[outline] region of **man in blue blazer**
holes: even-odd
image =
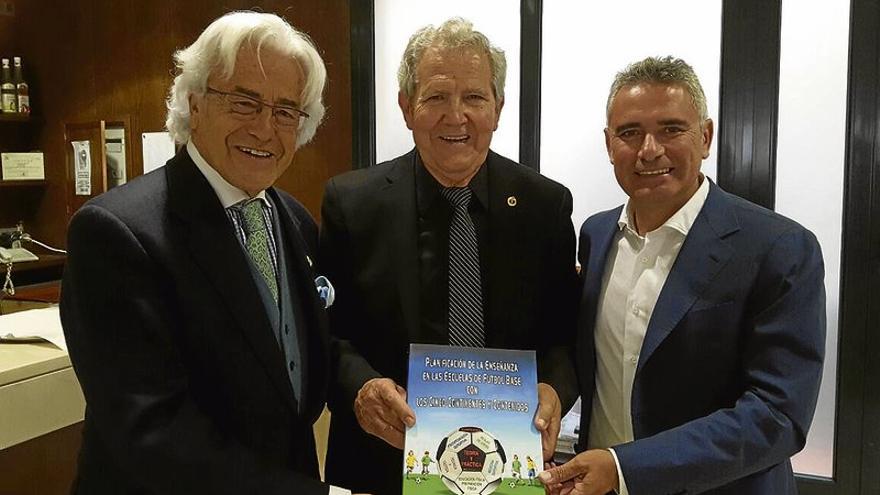
[[[681,493],[746,494],[793,494],[797,492],[789,458],[804,446],[816,404],[822,370],[825,335],[824,263],[814,235],[793,221],[723,191],[699,172],[702,160],[708,156],[714,125],[707,117],[705,97],[693,69],[679,58],[647,58],[618,73],[610,93],[607,110],[606,146],[618,182],[630,198],[625,206],[589,217],[581,229],[579,258],[584,282],[576,344],[581,395],[583,403],[579,447],[583,451],[570,462],[541,474],[552,492],[579,494],[631,493],[635,495]]]

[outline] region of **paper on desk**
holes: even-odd
[[[28,310],[0,316],[0,338],[17,339],[32,337],[39,337],[48,341],[67,353],[67,347],[61,325],[58,306]]]

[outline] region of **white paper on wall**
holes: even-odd
[[[80,196],[89,196],[92,194],[91,185],[91,166],[90,141],[72,141],[71,144],[73,148],[74,158],[75,190],[75,195]]]
[[[175,145],[173,140],[168,132],[147,132],[142,134],[143,146],[143,169],[144,174],[162,167],[175,153]]]

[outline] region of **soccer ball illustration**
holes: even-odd
[[[437,450],[438,468],[443,482],[449,490],[457,495],[489,495],[501,485],[506,457],[502,445],[489,433],[477,427],[462,427],[448,434],[441,442]]]

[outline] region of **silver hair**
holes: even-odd
[[[617,73],[609,91],[606,107],[606,120],[610,117],[611,106],[614,98],[622,88],[642,83],[658,83],[679,85],[688,91],[691,97],[694,107],[700,115],[701,123],[708,119],[708,114],[706,98],[698,77],[691,66],[681,59],[670,56],[664,57],[649,57],[629,65],[623,70]]]
[[[325,113],[322,95],[326,79],[326,70],[323,60],[308,35],[294,28],[278,15],[246,11],[239,11],[226,14],[212,22],[191,45],[175,53],[174,57],[177,73],[166,100],[167,109],[166,128],[177,143],[185,143],[191,137],[189,96],[193,94],[201,95],[205,93],[209,76],[215,74],[228,79],[233,73],[237,56],[242,45],[248,44],[256,49],[258,57],[264,47],[270,47],[296,60],[304,72],[306,80],[301,97],[302,110],[310,116],[300,125],[296,144],[297,148],[311,140]]]
[[[504,98],[504,92],[507,64],[504,51],[493,45],[483,33],[474,30],[471,22],[459,17],[455,17],[447,20],[438,27],[431,25],[425,26],[414,33],[409,40],[401,61],[398,72],[399,90],[410,100],[415,92],[417,67],[425,51],[432,46],[448,49],[475,48],[484,52],[489,60],[492,77],[492,81],[495,98],[500,101]]]

